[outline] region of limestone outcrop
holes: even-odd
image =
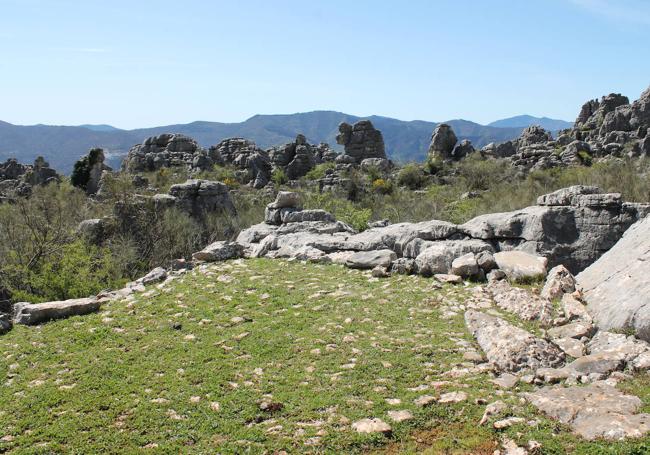
[[[637,222],[625,232],[621,240],[595,262],[577,276],[578,287],[582,289],[589,311],[598,327],[604,330],[632,330],[640,338],[650,341],[650,273],[650,215]]]
[[[381,132],[374,127],[371,121],[367,120],[363,120],[351,125],[344,122],[339,125],[339,133],[336,138],[337,143],[344,146],[344,155],[350,157],[353,163],[360,164],[365,158],[378,158],[387,159],[385,151],[384,141]]]

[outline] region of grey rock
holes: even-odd
[[[457,142],[457,138],[451,126],[443,123],[438,125],[437,125],[432,135],[428,153],[430,159],[441,159],[445,160],[453,157],[452,153]],[[467,145],[462,149],[467,151]]]
[[[204,180],[193,180],[193,179],[181,184],[172,185],[169,191],[169,195],[175,198],[174,202],[177,208],[197,218],[201,219],[208,213],[221,213],[232,216],[236,214],[236,210],[231,198],[229,190],[227,186],[220,182]]]
[[[157,267],[152,270],[144,276],[136,281],[136,283],[142,284],[146,286],[147,285],[163,281],[167,278],[167,271],[161,267]]]
[[[483,251],[476,255],[477,264],[485,273],[489,272],[498,267],[496,262],[492,253],[488,251]]]
[[[582,321],[578,321],[580,322],[575,322],[564,325],[558,327],[554,327],[548,330],[548,335],[553,338],[572,338],[579,339],[583,337],[590,337],[594,329],[590,323]]]
[[[389,268],[392,262],[397,259],[397,255],[391,250],[383,249],[385,250],[365,251],[357,252],[353,254],[347,259],[346,264],[347,267],[359,269],[372,269],[375,267],[380,266],[385,268]]]
[[[424,276],[430,276],[436,274],[445,274],[451,272],[452,263],[454,259],[468,253],[472,253],[477,254],[483,251],[493,251],[493,247],[489,243],[479,240],[470,239],[472,240],[444,240],[431,242],[417,255],[416,262],[418,273]]]
[[[600,330],[634,330],[637,336],[650,342],[650,278],[650,217],[646,217],[632,226],[618,243],[593,264],[576,277],[589,311]]]
[[[558,265],[550,270],[547,276],[545,284],[541,292],[542,297],[553,300],[554,299],[560,298],[565,294],[575,292],[576,279],[567,268],[562,265]]]
[[[630,395],[626,395],[604,382],[597,382],[586,386],[565,387],[561,386],[549,386],[530,393],[522,394],[525,398],[541,411],[564,424],[570,425],[575,433],[588,440],[600,438],[611,440],[619,440],[630,437],[640,437],[650,431],[650,414],[635,414],[642,405],[640,398]]]
[[[453,260],[451,266],[451,273],[458,275],[464,278],[472,277],[477,275],[479,271],[479,268],[475,254],[470,252]]]
[[[244,248],[240,243],[224,241],[217,241],[207,246],[201,251],[193,253],[192,258],[197,261],[210,262],[223,261],[242,257]]]
[[[504,251],[493,254],[498,267],[505,272],[509,279],[516,281],[544,278],[546,275],[546,268],[547,262],[546,258],[534,255],[521,251]]]
[[[332,223],[336,222],[335,216],[325,210],[315,209],[313,210],[289,211],[282,214],[281,218],[283,223],[315,222],[323,222]]]
[[[562,364],[564,360],[564,353],[556,346],[534,336],[530,333],[508,323],[502,319],[469,309],[465,314],[465,323],[468,329],[476,339],[479,345],[484,352],[489,362],[497,369],[504,372],[514,372],[526,369],[532,369],[556,367]]]
[[[284,208],[296,208],[300,206],[300,197],[299,193],[293,192],[283,191],[279,191],[276,196],[275,201],[268,206],[271,208],[277,209]]]
[[[556,338],[551,341],[556,345],[566,354],[574,358],[579,358],[585,355],[585,346],[583,342],[574,338]]]
[[[98,310],[100,306],[100,302],[94,298],[81,298],[68,300],[34,304],[23,302],[14,304],[14,324],[33,325],[39,324],[51,320],[65,318],[78,315],[82,315],[94,312]]]
[[[363,120],[356,123],[352,126],[347,123],[341,123],[339,126],[339,133],[336,138],[337,143],[344,146],[345,151],[345,155],[352,157],[355,163],[360,164],[365,158],[375,158],[386,159],[385,147],[383,137],[380,131],[375,129],[371,121],[367,120]]]
[[[545,325],[549,324],[553,317],[553,307],[550,301],[532,293],[527,290],[512,286],[505,280],[500,281],[493,281],[488,284],[487,289],[492,296],[496,305],[500,308],[517,315],[523,320],[529,321],[536,320]]]

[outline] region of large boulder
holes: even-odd
[[[385,250],[368,251],[356,252],[349,257],[346,262],[347,267],[359,269],[372,269],[378,266],[380,267],[387,268],[391,265],[391,263],[397,259],[397,255],[391,250],[383,249]]]
[[[578,273],[597,259],[617,242],[628,228],[647,212],[649,206],[623,203],[619,193],[602,194],[597,187],[581,186],[573,186],[542,196],[538,200],[538,205],[511,212],[481,215],[460,226],[460,231],[473,238],[482,239],[496,243],[497,250],[504,251],[516,249],[547,258],[549,268],[561,264],[573,273]]]
[[[633,330],[639,338],[650,341],[650,217],[646,217],[632,226],[614,246],[594,263],[576,277],[579,286],[582,290],[590,312],[600,330]]]
[[[240,258],[243,253],[243,246],[235,242],[221,241],[217,241],[207,246],[201,251],[193,253],[192,258],[197,261],[208,262],[224,261],[230,259]]]
[[[339,125],[339,133],[336,138],[337,143],[344,146],[345,155],[352,157],[357,164],[368,158],[378,158],[387,159],[383,137],[380,131],[375,129],[371,121],[367,120],[363,120],[351,125],[344,122]]]
[[[521,251],[504,251],[494,254],[494,258],[499,269],[503,271],[509,279],[516,281],[535,280],[546,277],[546,266],[548,261],[543,257],[537,256]]]
[[[548,142],[552,140],[552,135],[542,127],[536,125],[532,125],[524,129],[518,139],[518,145],[521,149],[521,147],[529,146]]]
[[[227,185],[220,182],[204,180],[196,180],[192,179],[180,184],[172,185],[169,191],[169,195],[175,198],[175,205],[180,209],[193,216],[200,218],[207,213],[221,212],[230,215],[236,215],[236,210],[231,198]]]
[[[429,159],[442,159],[444,160],[452,158],[452,153],[457,142],[457,138],[451,126],[447,124],[443,123],[436,126],[433,133],[429,147],[428,155]]]
[[[304,176],[314,167],[317,161],[317,151],[312,146],[308,144],[304,136],[299,134],[294,142],[286,144],[282,146],[274,147],[268,150],[268,155],[273,166],[284,171],[288,179],[293,180]]]

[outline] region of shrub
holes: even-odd
[[[90,171],[94,165],[98,162],[99,158],[103,155],[103,150],[100,148],[94,148],[89,151],[88,155],[81,158],[75,162],[71,175],[70,180],[73,186],[86,190],[90,177]]]
[[[393,186],[391,181],[379,178],[372,181],[372,189],[376,192],[383,195],[390,194],[393,190]]]
[[[272,182],[276,184],[278,186],[286,184],[289,180],[286,174],[282,169],[278,168],[273,171],[271,178]]]
[[[582,163],[587,166],[591,166],[593,162],[592,156],[587,151],[583,150],[582,150],[578,152],[578,156]]]
[[[313,181],[323,178],[325,176],[328,169],[335,169],[335,162],[326,162],[317,165],[313,168],[305,175],[305,179]]]
[[[426,182],[426,178],[423,172],[421,167],[413,163],[404,166],[399,172],[397,177],[397,181],[400,186],[404,186],[412,190],[420,189]]]
[[[19,279],[21,285],[10,288],[14,295],[14,299],[34,302],[85,297],[96,294],[104,289],[118,287],[127,281],[121,277],[120,271],[116,268],[109,250],[88,245],[79,240],[63,246],[56,254],[48,256],[38,267],[32,269],[18,266],[11,268],[8,272],[14,274],[14,280]]]

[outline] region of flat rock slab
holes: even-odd
[[[564,387],[560,386],[548,386],[531,393],[522,394],[526,399],[541,411],[551,417],[571,426],[575,434],[579,435],[588,440],[603,438],[610,440],[618,440],[630,437],[640,437],[650,431],[650,414],[635,414],[642,404],[641,400],[637,396],[627,395],[602,381],[585,386]]]
[[[528,369],[549,368],[558,366],[563,363],[565,357],[563,352],[556,346],[543,340],[520,328],[514,326],[500,318],[473,310],[468,310],[465,314],[465,322],[468,329],[476,339],[491,364],[501,371],[512,372]]]
[[[235,242],[222,241],[218,241],[209,245],[199,252],[195,252],[192,256],[194,260],[207,262],[224,261],[229,259],[238,258],[242,256],[244,250],[243,246]]]
[[[15,311],[14,318],[14,324],[34,325],[51,320],[65,318],[72,316],[87,314],[97,311],[100,306],[100,302],[94,298],[83,298],[35,304],[24,302],[14,304]]]
[[[391,250],[383,249],[384,250],[364,251],[357,252],[348,257],[345,263],[347,267],[358,269],[372,269],[377,266],[388,268],[393,261],[397,259],[396,253]]]
[[[597,326],[602,330],[619,330],[632,329],[639,338],[650,341],[650,272],[650,215],[630,227],[621,239],[599,259],[577,276],[578,287],[582,288],[585,300]]]
[[[550,301],[524,289],[511,286],[506,280],[492,282],[488,285],[488,289],[491,294],[496,305],[500,308],[515,314],[525,321],[537,320],[545,324],[549,324],[553,316],[553,307]]]

